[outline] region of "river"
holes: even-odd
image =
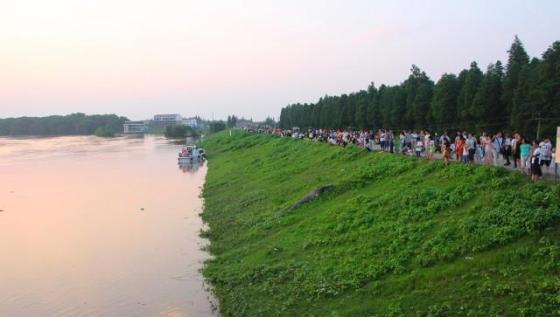
[[[206,173],[206,166],[180,169],[175,159],[180,147],[160,137],[126,138],[103,139],[91,136],[46,138],[0,138],[0,316],[16,317],[41,316],[84,316],[199,317],[214,316],[210,297],[199,271],[208,255],[202,249],[206,242],[198,236],[202,225],[199,214],[203,205],[199,197]]]

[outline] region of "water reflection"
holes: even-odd
[[[187,163],[179,163],[178,165],[180,170],[184,173],[195,173],[203,166],[205,161],[201,160],[195,160],[195,161]]]
[[[199,196],[206,172],[205,164],[187,169],[188,177],[183,170],[177,172],[177,153],[180,147],[160,138],[147,136],[143,138],[126,138],[104,139],[94,137],[26,138],[14,139],[0,138],[0,235],[0,248],[2,255],[0,262],[0,316],[174,316],[205,317],[214,315],[199,269],[208,255],[201,251],[206,242],[197,237],[202,225],[199,215],[202,206]]]

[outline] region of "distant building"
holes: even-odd
[[[182,124],[183,124],[190,127],[195,128],[199,127],[199,118],[195,117],[192,117],[188,118],[183,118],[182,120]]]
[[[246,129],[255,129],[257,128],[257,124],[256,124],[251,120],[243,119],[243,118],[237,120],[236,125],[237,128]]]
[[[148,130],[147,124],[143,121],[128,121],[123,124],[123,130],[125,134],[131,134],[144,133]]]
[[[151,127],[156,128],[163,128],[169,126],[182,124],[182,116],[179,114],[156,114],[151,122]]]

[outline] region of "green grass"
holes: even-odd
[[[235,131],[231,138],[228,133],[219,133],[208,138],[203,144],[209,156],[209,170],[203,192],[205,207],[202,217],[210,228],[202,234],[211,240],[209,248],[214,257],[206,263],[203,273],[212,284],[224,316],[560,316],[560,187],[548,184],[530,183],[522,175],[497,168],[452,164],[446,168],[441,161],[428,161],[384,153],[368,153],[356,147],[344,148],[310,142]],[[289,212],[292,205],[318,186],[334,184],[336,188],[317,199]]]

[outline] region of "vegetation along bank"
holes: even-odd
[[[202,215],[210,228],[202,234],[211,240],[209,250],[215,256],[205,264],[204,275],[211,282],[223,316],[550,316],[560,314],[560,186],[528,182],[523,175],[493,167],[443,163],[383,153],[369,153],[352,145],[345,148],[265,135],[225,131],[210,136],[204,143],[209,159],[209,170],[203,192],[205,209]]]
[[[63,116],[57,115],[42,117],[25,117],[0,119],[0,136],[46,136],[69,135],[94,135],[105,137],[109,137],[118,132],[122,132],[122,127],[124,122],[129,121],[127,117],[120,117],[114,114],[98,115],[88,115],[81,113],[76,113]]]

